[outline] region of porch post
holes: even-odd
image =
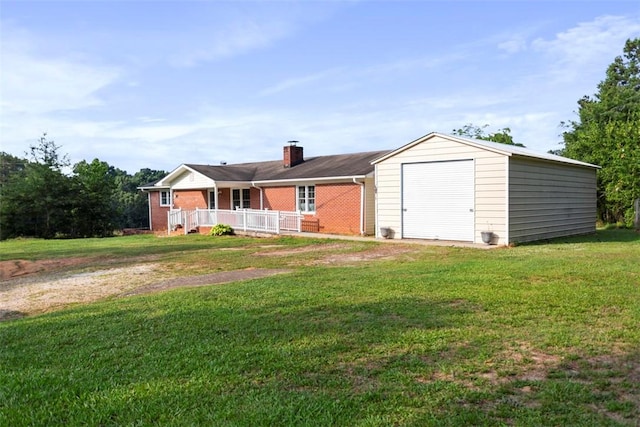
[[[187,222],[187,217],[188,219],[187,212],[185,211],[181,211],[182,221],[183,225],[184,235],[186,235],[188,234],[188,230],[189,228]]]

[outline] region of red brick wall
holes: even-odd
[[[260,205],[260,189],[259,189],[255,187],[251,187],[250,190],[250,205],[251,209],[263,209]]]
[[[202,209],[208,209],[208,190],[178,190],[174,192],[174,209],[193,210],[197,208]]]
[[[221,194],[218,195],[218,202],[219,204],[218,209],[222,209],[227,210],[231,209],[231,203],[230,199],[231,195],[231,190],[228,188],[224,188],[220,189]]]
[[[154,191],[149,193],[149,201],[151,208],[151,212],[150,225],[152,230],[157,231],[167,230],[168,214],[170,208],[167,206],[160,206],[160,191]]]
[[[312,219],[319,219],[320,232],[342,234],[360,234],[360,214],[361,192],[359,184],[347,183],[343,184],[330,184],[316,185],[316,214],[305,217]]]
[[[326,233],[347,234],[356,235],[360,234],[360,213],[361,189],[360,185],[351,183],[343,184],[324,184],[316,185],[316,215],[305,215],[305,219],[319,220],[320,232]],[[263,189],[263,208],[273,210],[296,211],[296,186],[272,187]],[[208,208],[208,190],[180,190],[174,192],[174,209],[192,210],[198,208],[204,209]],[[152,192],[152,226],[154,230],[167,230],[167,214],[169,207],[159,207],[159,192]],[[218,197],[219,209],[230,209],[230,189],[224,187]],[[251,208],[260,210],[260,189],[251,187]]]
[[[320,232],[343,234],[360,234],[360,205],[361,197],[359,184],[347,183],[343,184],[324,184],[316,185],[316,215],[305,215],[305,219],[319,220]],[[296,211],[296,186],[278,187],[264,188],[264,207],[273,210]]]
[[[278,187],[264,188],[263,196],[264,208],[272,210],[289,211],[296,211],[296,193],[295,195],[296,188],[292,186],[289,187]]]

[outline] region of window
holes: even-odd
[[[232,208],[235,209],[239,208],[246,209],[250,209],[250,189],[246,188],[247,189],[232,189]]]
[[[298,200],[297,202],[298,210],[304,212],[315,212],[315,186],[311,185],[312,186],[298,186]]]
[[[160,206],[170,206],[171,204],[171,195],[170,191],[160,191]]]

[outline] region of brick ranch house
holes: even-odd
[[[167,230],[177,222],[169,219],[170,214],[194,211],[198,221],[183,220],[184,228],[206,233],[210,227],[192,227],[192,224],[227,223],[221,215],[240,215],[241,209],[254,210],[251,215],[267,216],[266,210],[296,215],[297,224],[306,224],[302,231],[383,237],[397,239],[413,238],[488,243],[501,245],[595,232],[596,214],[596,173],[598,166],[546,153],[539,153],[519,147],[442,134],[434,132],[417,139],[395,150],[303,158],[303,148],[294,144],[284,147],[282,160],[219,166],[183,164],[156,183],[140,188],[149,193],[150,225],[153,230]],[[249,211],[243,211],[246,216],[242,223],[246,225]],[[277,224],[281,224],[283,216],[278,216]]]
[[[370,235],[375,233],[374,167],[372,161],[386,154],[389,150],[339,155],[333,155],[304,158],[303,147],[292,143],[284,147],[282,160],[226,165],[212,165],[182,164],[159,181],[139,188],[149,194],[150,228],[155,231],[166,231],[168,227],[168,212],[178,210],[189,211],[200,209],[236,210],[241,209],[299,212],[303,217],[304,231],[357,235]],[[200,233],[207,233],[211,227],[197,227]]]

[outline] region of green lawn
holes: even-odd
[[[20,240],[0,242],[0,260],[88,256],[125,262],[150,254],[170,266],[176,274],[203,274],[214,265],[219,269],[285,267],[292,273],[249,281],[124,298],[115,298],[41,315],[0,323],[0,426],[45,425],[209,425],[222,426],[327,425],[364,426],[413,425],[531,425],[637,426],[640,418],[640,233],[609,229],[596,235],[488,251],[462,248],[414,246],[394,258],[352,262],[323,262],[330,253],[337,259],[377,248],[385,244],[288,238],[276,239],[141,236],[75,241]]]

